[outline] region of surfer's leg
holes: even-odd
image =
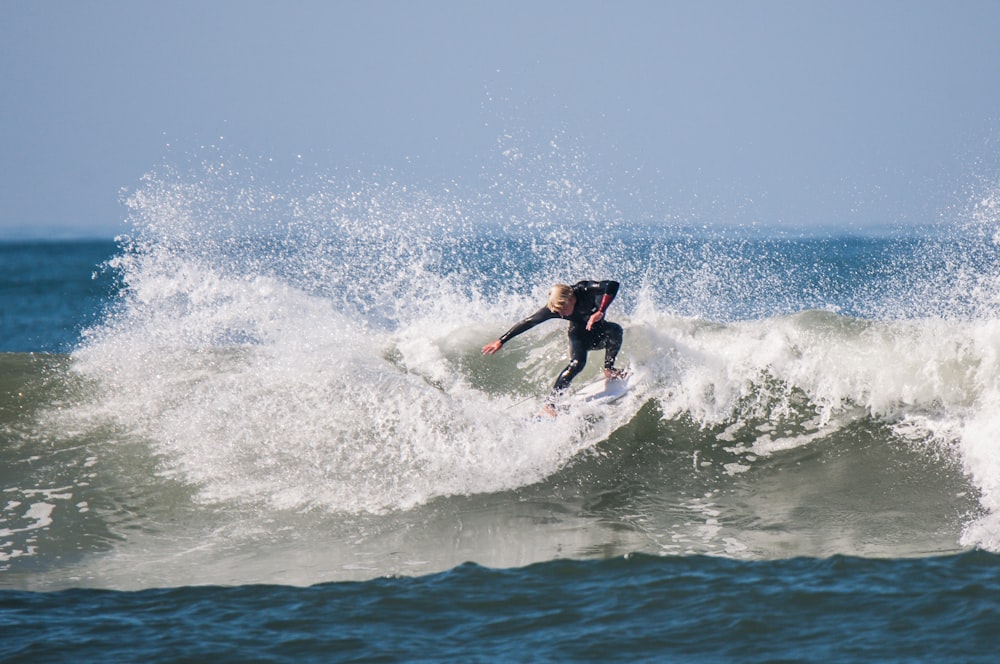
[[[586,366],[588,345],[586,339],[577,336],[571,335],[569,340],[570,342],[570,361],[557,378],[553,388],[553,396],[566,390],[571,382]]]
[[[604,328],[602,331],[605,351],[605,358],[604,367],[607,369],[613,369],[617,355],[621,348],[623,339],[623,329],[619,324],[602,321]]]

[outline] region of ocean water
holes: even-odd
[[[162,167],[127,197],[127,230],[116,242],[0,243],[0,661],[993,661],[1000,641],[1000,187],[987,187],[933,226],[875,237],[706,229],[669,220],[629,219],[564,176],[500,179],[471,193],[458,186],[425,191],[384,179],[301,178],[291,182],[263,181],[251,168],[210,164],[189,171]],[[552,422],[533,417],[565,359],[565,328],[551,320],[485,358],[479,348],[542,303],[551,282],[615,278],[623,287],[608,315],[627,331],[620,363],[634,372],[629,395],[611,406],[575,406]],[[577,383],[597,375],[599,352]]]

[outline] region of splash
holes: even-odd
[[[606,428],[559,423],[541,431],[517,406],[526,399],[487,376],[478,349],[505,317],[522,308],[568,257],[563,218],[580,214],[590,204],[565,195],[575,186],[566,179],[544,181],[548,202],[543,216],[533,195],[522,190],[525,210],[511,216],[515,228],[501,228],[482,211],[496,201],[497,191],[466,199],[448,190],[433,195],[396,182],[343,183],[327,176],[280,186],[260,183],[256,170],[221,160],[205,163],[195,176],[170,168],[145,176],[143,186],[128,199],[134,232],[111,265],[121,273],[122,298],[105,322],[87,332],[85,344],[74,353],[76,371],[100,384],[91,409],[148,441],[163,458],[163,473],[196,486],[203,501],[261,504],[273,509],[321,509],[352,513],[407,509],[444,495],[496,492],[528,485],[554,473],[580,450],[607,436]],[[553,358],[540,356],[525,373],[541,377]]]
[[[862,419],[880,422],[899,440],[957,456],[979,491],[987,518],[970,522],[965,542],[995,547],[1000,468],[994,467],[998,357],[996,195],[980,193],[959,222],[926,237],[864,241],[839,237],[807,240],[698,233],[654,219],[630,220],[593,192],[599,189],[580,154],[552,145],[552,152],[531,157],[505,137],[497,170],[473,185],[415,186],[389,174],[370,177],[319,175],[280,182],[247,158],[212,158],[185,172],[169,166],[150,174],[128,200],[133,231],[113,265],[123,281],[122,299],[74,354],[74,369],[100,386],[86,408],[148,442],[161,456],[161,473],[196,487],[203,502],[263,505],[268,509],[361,513],[412,509],[444,496],[514,491],[553,476],[651,404],[665,421],[691,420],[734,452],[726,472],[743,474],[760,458],[818,442]],[[613,412],[563,419],[542,430],[529,417],[564,362],[564,333],[554,325],[515,339],[498,358],[482,358],[479,347],[539,304],[551,282],[591,278],[615,278],[624,284],[613,314],[628,330],[624,356],[643,376],[627,400]]]

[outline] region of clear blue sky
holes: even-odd
[[[144,173],[224,136],[229,148],[291,164],[299,154],[318,169],[395,170],[416,181],[445,182],[484,168],[502,133],[528,133],[543,143],[559,134],[583,151],[597,180],[608,183],[602,197],[628,199],[646,215],[682,216],[707,200],[719,201],[712,222],[726,223],[727,211],[750,208],[758,221],[796,227],[930,222],[974,180],[996,178],[1000,161],[1000,0],[623,1],[258,1],[248,0],[94,1],[0,0],[0,236],[113,235],[123,230],[120,192],[135,187]]]

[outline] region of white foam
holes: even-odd
[[[587,442],[569,425],[538,433],[505,401],[499,402],[468,386],[446,356],[453,327],[439,318],[435,327],[424,318],[396,331],[375,329],[333,307],[330,301],[263,278],[244,280],[209,274],[200,279],[190,265],[183,281],[199,284],[193,296],[184,284],[154,276],[154,288],[137,287],[140,304],[75,354],[75,371],[100,382],[99,398],[90,406],[134,433],[148,438],[164,457],[163,471],[198,486],[203,500],[265,503],[276,509],[319,508],[347,512],[405,509],[442,495],[497,491],[530,484],[552,473]],[[256,342],[220,349],[211,344],[225,330],[241,330]],[[188,298],[175,307],[178,295]]]
[[[997,461],[1000,331],[992,316],[958,317],[952,308],[909,320],[886,316],[862,321],[836,312],[836,307],[742,321],[710,322],[709,315],[753,298],[755,288],[782,287],[780,274],[761,274],[747,256],[725,256],[725,249],[707,247],[683,264],[686,301],[702,303],[701,318],[680,316],[651,294],[675,274],[654,264],[666,251],[639,257],[621,253],[602,231],[593,235],[603,251],[573,243],[571,228],[608,229],[584,191],[564,176],[542,178],[539,192],[524,178],[504,179],[522,198],[511,202],[519,214],[490,213],[497,199],[437,198],[395,183],[341,191],[316,182],[305,193],[272,191],[252,182],[231,181],[219,170],[193,182],[170,172],[151,175],[129,201],[137,238],[118,263],[127,289],[119,307],[74,356],[74,369],[95,384],[94,399],[76,411],[83,418],[109,419],[131,434],[145,438],[162,457],[162,472],[196,486],[203,500],[263,504],[281,510],[384,511],[406,509],[441,496],[519,488],[549,476],[653,399],[666,418],[688,417],[701,427],[718,427],[724,442],[740,441],[748,452],[726,470],[740,474],[754,459],[815,443],[861,417],[874,417],[894,426],[901,436],[957,450],[990,515],[1000,510],[1000,468]],[[521,337],[488,365],[477,349],[517,318],[538,308],[551,281],[571,281],[568,270],[579,276],[613,275],[629,269],[642,292],[630,309],[617,301],[614,318],[626,326],[626,353],[645,376],[617,411],[596,424],[567,417],[541,430],[527,422],[516,403],[545,393],[565,358],[565,335],[555,324]],[[991,310],[990,281],[966,270],[952,281],[978,288],[979,312]],[[526,241],[526,248],[504,251],[491,232],[511,227],[502,241]],[[976,208],[995,225],[990,196]],[[937,296],[935,303],[964,295],[954,290]],[[969,529],[968,541],[994,541]],[[691,466],[712,465],[694,453]],[[521,270],[526,255],[539,267]]]

